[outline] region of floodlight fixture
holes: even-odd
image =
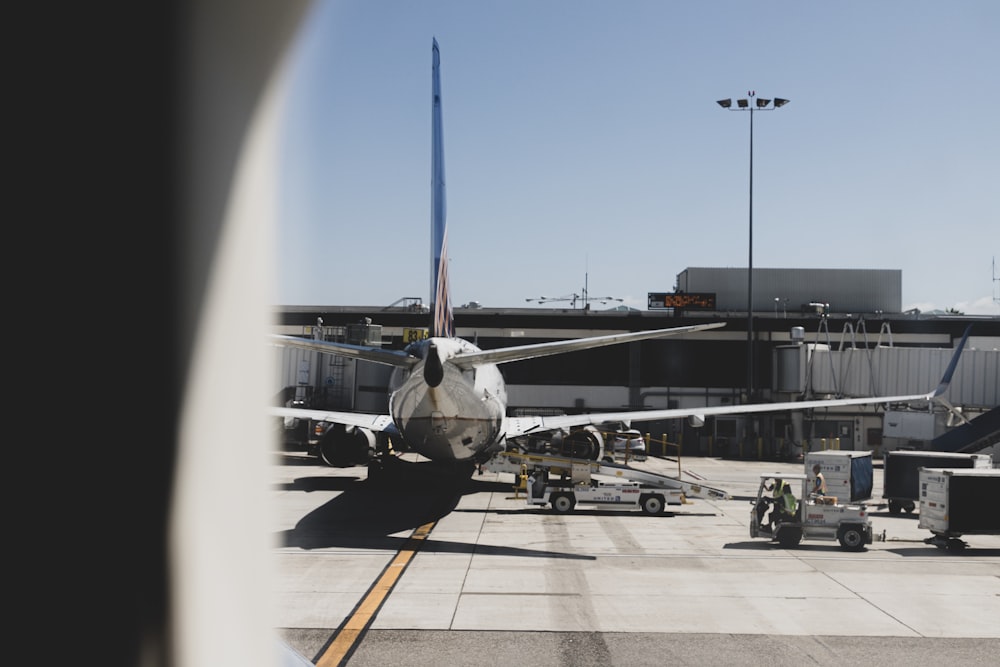
[[[781,98],[775,98],[774,101],[774,107],[777,108],[782,106],[788,103],[790,101],[789,100]]]
[[[739,99],[738,98],[737,103],[740,108],[747,108],[748,106],[748,100],[746,99]]]
[[[756,104],[758,108],[763,108],[767,106],[771,101],[771,100],[761,98],[757,98],[756,100]]]
[[[718,100],[717,103],[718,104],[722,107],[727,109],[731,107],[732,101],[730,98],[729,98],[722,100]]]

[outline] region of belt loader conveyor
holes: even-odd
[[[550,504],[556,512],[570,511],[577,501],[600,505],[629,505],[640,508],[649,515],[659,513],[666,504],[681,505],[686,495],[703,496],[720,499],[731,499],[727,492],[697,483],[688,482],[666,475],[637,469],[624,464],[566,457],[508,451],[496,455],[483,466],[493,472],[511,472],[531,480],[526,488],[529,504]],[[612,483],[592,479],[592,474],[615,478]]]

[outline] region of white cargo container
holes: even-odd
[[[837,497],[839,502],[852,502],[871,499],[873,487],[873,470],[872,453],[868,451],[840,450],[820,450],[808,452],[804,458],[805,466],[805,473],[810,480],[814,478],[813,471],[814,464],[819,464],[826,481],[827,495]]]
[[[997,500],[1000,495],[1000,469],[980,469],[972,468],[946,469],[925,467],[920,469],[920,515],[918,527],[929,530],[934,534],[924,542],[955,550],[964,548],[967,544],[958,538],[965,534],[1000,534],[1000,514],[997,510]]]

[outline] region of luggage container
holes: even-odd
[[[997,510],[997,499],[1000,495],[1000,469],[941,469],[923,467],[919,471],[920,497],[920,514],[918,527],[930,530],[934,535],[924,541],[939,547],[954,550],[964,549],[967,545],[960,537],[966,534],[1000,534],[1000,514]]]
[[[836,497],[840,502],[854,502],[871,498],[873,489],[873,470],[872,453],[868,451],[840,450],[822,450],[807,453],[805,457],[805,473],[811,481],[813,477],[813,466],[818,463],[826,481],[827,495]]]
[[[893,514],[899,514],[901,510],[912,514],[920,495],[919,471],[921,467],[945,469],[962,469],[967,468],[988,469],[993,467],[992,456],[988,454],[967,454],[948,452],[904,450],[894,450],[885,453],[883,476],[883,498],[887,499],[889,512]]]

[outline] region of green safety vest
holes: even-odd
[[[786,513],[795,515],[797,507],[797,501],[786,483],[785,488],[786,492],[783,494],[782,499]]]

